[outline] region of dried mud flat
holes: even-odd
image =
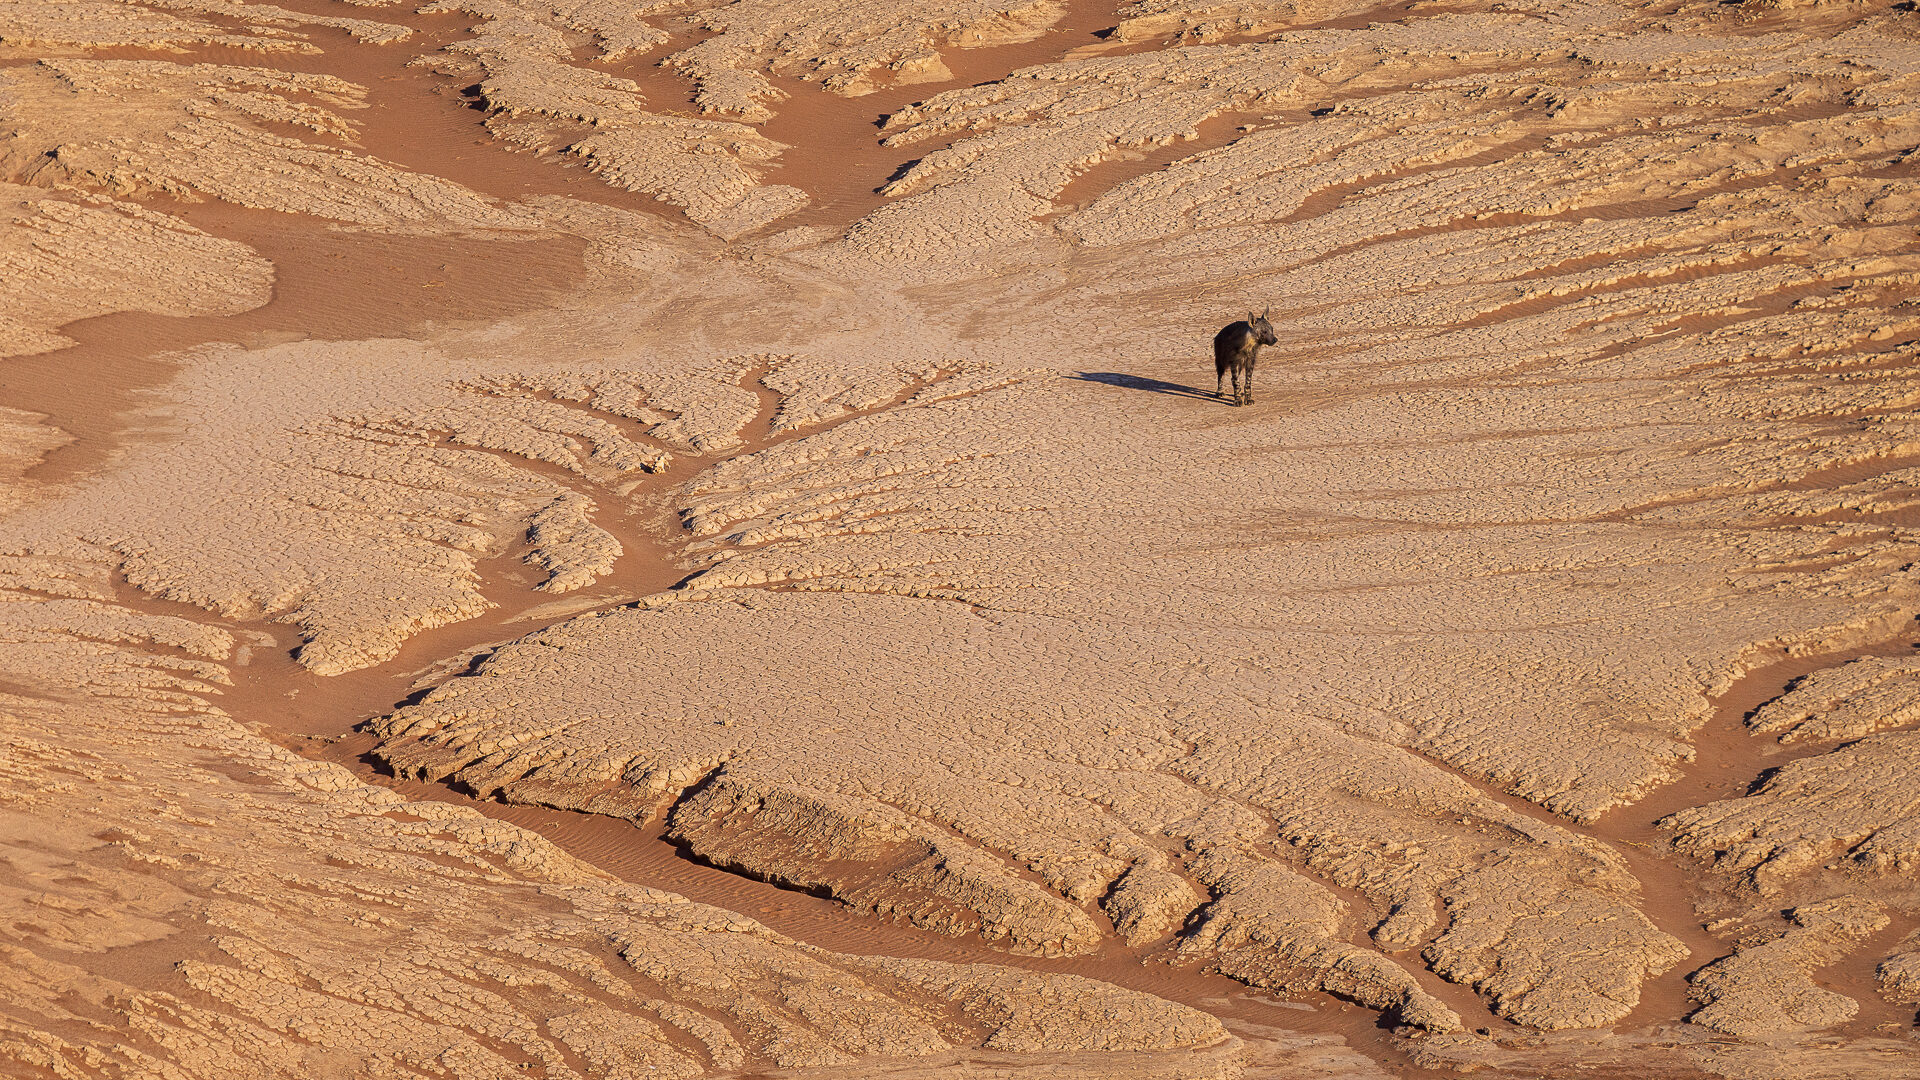
[[[1920,19],[1907,4],[962,0],[13,1],[0,12],[0,1075],[11,1077],[1729,1077],[1902,1077],[1920,1074],[1920,244]],[[1207,337],[1237,312],[1271,306],[1279,332],[1251,407],[1230,408],[1204,385]]]

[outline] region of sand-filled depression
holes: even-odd
[[[1388,5],[1314,0],[4,0],[0,30],[0,1076],[30,1078],[908,1078],[1914,1077],[1920,1066],[1920,13],[1882,0],[1426,0]],[[1248,407],[1213,397],[1208,341],[1221,324],[1271,306],[1276,332]]]

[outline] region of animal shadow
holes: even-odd
[[[1078,372],[1072,377],[1081,380],[1137,390],[1181,396],[1210,401],[1221,400],[1214,393],[1189,386],[1143,376],[1111,372]]]

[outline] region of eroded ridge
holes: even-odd
[[[341,674],[391,659],[409,636],[490,610],[475,564],[520,548],[546,575],[537,588],[557,593],[582,588],[609,573],[623,543],[594,521],[599,499],[614,498],[698,443],[723,440],[755,413],[758,399],[732,382],[749,359],[714,366],[710,375],[675,375],[649,395],[637,391],[633,373],[493,375],[446,383],[446,366],[408,341],[287,345],[263,368],[252,354],[229,348],[206,353],[180,390],[218,404],[170,416],[195,435],[158,447],[116,484],[49,508],[45,521],[95,519],[105,527],[30,529],[13,535],[20,550],[57,551],[100,561],[153,595],[195,604],[230,618],[266,618],[297,623],[304,633],[299,662],[318,674]],[[107,503],[149,499],[149,523],[128,531],[99,517]],[[402,386],[369,375],[409,367],[426,377],[413,389],[435,404],[396,409]],[[330,383],[332,416],[313,413],[315,379]],[[218,445],[226,472],[189,465]],[[203,489],[190,497],[171,481],[190,469]],[[251,491],[238,503],[212,497],[222,489]],[[269,535],[283,538],[274,548],[258,547]]]
[[[1744,725],[1756,745],[1774,744],[1757,757],[1747,754],[1750,781],[1737,797],[1719,799],[1675,813],[1658,822],[1678,852],[1703,862],[1714,885],[1703,907],[1720,933],[1737,941],[1735,953],[1691,974],[1691,997],[1702,1006],[1691,1018],[1695,1023],[1746,1037],[1771,1037],[1834,1026],[1863,1013],[1904,1016],[1913,999],[1911,980],[1914,911],[1909,883],[1915,858],[1906,839],[1916,798],[1908,756],[1914,734],[1913,656],[1904,650],[1817,667],[1747,714]]]
[[[531,1068],[558,1077],[694,1076],[753,1067],[851,1067],[864,1058],[912,1058],[943,1067],[981,1047],[1000,1052],[996,1067],[1020,1073],[1038,1052],[1070,1075],[1100,1075],[1117,1066],[1155,1075],[1234,1075],[1238,1046],[1209,1015],[1076,977],[909,960],[845,956],[799,944],[740,915],[612,879],[530,832],[445,803],[410,801],[334,765],[300,759],[206,703],[245,661],[244,637],[198,622],[119,608],[99,575],[57,560],[8,558],[1,597],[0,816],[8,826],[0,857],[11,920],[0,946],[12,975],[0,989],[0,1061],[19,1075],[126,1072],[210,1075],[298,1074],[352,1061],[356,1070],[480,1077]]]
[[[772,78],[793,77],[846,97],[872,93],[879,78],[893,84],[951,80],[940,50],[1021,42],[1041,35],[1065,10],[1060,0],[1033,0],[1016,4],[978,0],[917,0],[913,3],[824,5],[772,0],[712,5],[673,3],[551,5],[469,0],[443,0],[422,10],[465,13],[480,19],[471,36],[425,59],[439,74],[470,79],[491,132],[512,144],[577,160],[615,186],[651,195],[728,241],[773,224],[809,204],[807,191],[769,176],[786,145],[764,136],[756,126],[774,118],[772,107],[789,96]],[[585,34],[594,54],[583,59],[576,44]]]
[[[176,53],[209,46],[246,50],[261,53],[317,53],[322,50],[294,27],[323,27],[345,31],[360,43],[387,44],[405,40],[412,31],[402,26],[361,18],[309,13],[267,4],[246,3],[241,0],[162,0],[137,6],[106,0],[62,0],[56,3],[13,3],[0,13],[0,60],[19,56],[80,55],[91,49],[120,48]]]
[[[274,277],[271,264],[240,243],[210,235],[183,222],[130,203],[102,198],[62,197],[22,185],[0,184],[0,202],[9,212],[9,225],[0,239],[0,357],[47,352],[73,344],[55,328],[82,318],[119,310],[142,309],[167,314],[230,314],[265,303]]]
[[[214,64],[183,64],[157,60],[46,59],[32,65],[0,69],[0,120],[11,134],[0,163],[7,176],[36,185],[94,189],[121,196],[136,194],[216,198],[234,205],[296,213],[364,226],[532,227],[535,218],[501,209],[461,185],[403,169],[352,149],[353,111],[364,108],[364,88],[331,76]]]

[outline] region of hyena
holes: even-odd
[[[1245,320],[1235,322],[1222,329],[1215,337],[1213,345],[1216,364],[1216,396],[1223,396],[1222,385],[1230,371],[1234,388],[1233,405],[1253,404],[1252,381],[1255,363],[1262,345],[1277,345],[1277,337],[1268,320],[1270,307],[1258,317],[1250,312]]]

